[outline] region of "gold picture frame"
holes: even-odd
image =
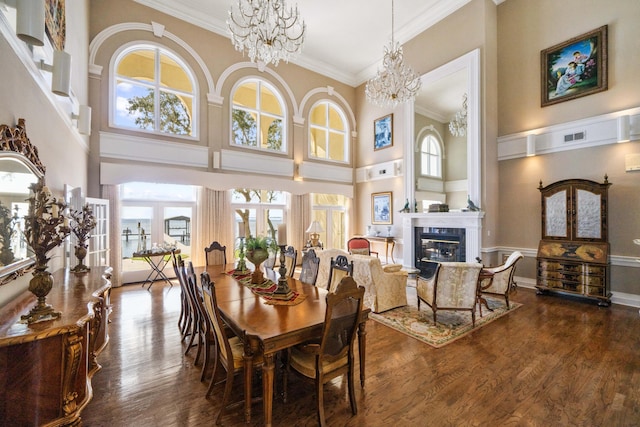
[[[389,225],[393,223],[393,213],[392,192],[378,192],[376,193],[372,193],[371,198],[371,224]]]

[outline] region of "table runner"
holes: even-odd
[[[306,299],[306,295],[291,290],[286,294],[274,294],[274,292],[277,288],[278,284],[270,279],[264,278],[263,282],[259,284],[251,283],[251,271],[248,270],[244,271],[232,270],[226,273],[231,275],[239,282],[250,289],[255,294],[261,297],[265,300],[265,304],[274,305],[297,305]]]

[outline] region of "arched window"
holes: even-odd
[[[329,101],[321,101],[314,105],[311,109],[309,116],[309,153],[310,157],[343,162],[348,162],[348,128],[344,113],[341,108],[334,103]]]
[[[427,134],[422,140],[420,148],[420,171],[422,176],[427,176],[441,178],[442,176],[442,151],[440,142],[434,134]]]
[[[196,136],[196,87],[192,73],[182,60],[164,48],[148,45],[137,45],[123,51],[116,60],[113,74],[115,99],[112,106],[112,125],[152,132],[188,136]]]
[[[270,84],[258,79],[249,79],[240,84],[233,93],[233,99],[231,123],[232,134],[231,143],[240,146],[280,152],[286,152],[285,117],[284,103],[279,93]]]

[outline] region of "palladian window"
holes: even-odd
[[[310,157],[343,162],[348,162],[348,134],[347,123],[343,111],[334,103],[327,101],[323,101],[318,103],[311,109],[309,117],[309,153]]]
[[[251,79],[245,81],[237,87],[233,93],[232,120],[231,126],[232,130],[232,145],[251,147],[263,150],[282,152],[286,152],[285,124],[285,111],[284,104],[278,92],[270,84],[258,79]]]
[[[112,122],[115,126],[131,128],[151,132],[188,136],[195,136],[196,122],[195,106],[196,92],[194,80],[188,68],[177,56],[162,48],[148,45],[139,45],[123,51],[117,59],[114,71],[114,89],[115,101],[112,107]]]

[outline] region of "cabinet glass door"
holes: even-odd
[[[567,238],[567,232],[568,228],[567,219],[567,190],[563,190],[557,192],[550,196],[545,197],[545,204],[544,208],[545,222],[544,238],[554,237],[557,238]]]

